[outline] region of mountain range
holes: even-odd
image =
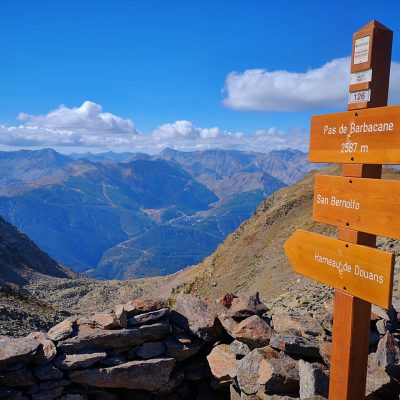
[[[307,161],[307,155],[299,151],[290,149],[268,153],[216,150],[185,152],[167,149],[155,156],[139,153],[113,153],[73,155],[69,156],[60,154],[51,149],[34,151],[0,152],[0,214],[32,239],[53,258],[80,273],[102,279],[141,277],[171,273],[199,262],[214,251],[218,244],[254,212],[259,202],[277,190],[302,178],[312,167]]]

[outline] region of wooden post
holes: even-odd
[[[334,301],[334,314],[332,352],[331,361],[329,400],[363,400],[365,396],[369,341],[371,304],[365,301],[340,291],[336,290]],[[387,105],[393,32],[378,22],[373,20],[353,35],[353,42],[351,64],[352,79],[349,89],[350,93],[349,98],[348,111],[353,110],[383,106]],[[343,169],[343,176],[381,179],[382,165],[353,164],[344,164]],[[376,247],[376,237],[377,236],[340,227],[338,237],[343,240],[372,247]]]

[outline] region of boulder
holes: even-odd
[[[219,301],[219,303],[223,305],[226,309],[229,309],[231,306],[233,299],[237,298],[238,296],[232,293],[226,293]]]
[[[268,346],[262,348],[258,348],[254,350],[237,362],[237,380],[240,388],[246,395],[254,395],[258,392],[267,393],[277,393],[281,394],[297,392],[299,388],[299,378],[298,363],[294,360],[282,353],[280,353]]]
[[[175,360],[171,358],[166,358],[162,359],[157,359],[138,361],[132,361],[121,365],[108,368],[91,368],[83,370],[69,372],[69,377],[72,382],[85,384],[96,387],[113,388],[138,389],[152,392],[156,392],[168,384],[170,375],[175,364]]]
[[[388,331],[380,341],[374,358],[375,364],[385,371],[391,376],[397,379],[400,379],[400,349],[398,344],[396,340]]]
[[[157,340],[164,338],[169,332],[169,321],[163,320],[151,325],[145,325],[129,329],[111,330],[103,330],[96,328],[87,329],[81,332],[78,332],[78,335],[74,337],[66,339],[58,344],[59,349],[67,353],[72,354],[86,348],[112,349],[122,347],[139,345],[145,342]]]
[[[219,315],[218,318],[221,324],[225,330],[229,335],[233,335],[232,334],[233,329],[240,323],[233,318],[228,316]]]
[[[307,357],[320,358],[319,347],[319,343],[314,340],[307,339],[300,336],[279,334],[273,334],[270,340],[270,346],[276,349],[284,351],[285,353],[294,354]]]
[[[136,356],[142,359],[147,359],[154,358],[160,356],[165,353],[166,349],[165,343],[161,342],[148,342],[141,345],[136,354]]]
[[[112,355],[106,358],[100,360],[99,362],[101,365],[110,366],[120,365],[126,363],[127,361],[127,359],[125,355],[121,354],[117,355]]]
[[[159,299],[136,299],[126,303],[123,307],[126,313],[128,319],[133,316],[141,314],[159,310],[163,308],[168,308],[168,302],[164,299]]]
[[[4,370],[13,369],[17,369],[21,366],[30,362],[36,361],[38,353],[42,350],[42,345],[39,341],[35,339],[25,338],[7,338],[5,339],[0,339],[0,371]]]
[[[248,345],[237,340],[234,340],[230,345],[230,351],[237,356],[244,356],[250,353],[250,350]]]
[[[121,328],[120,321],[114,313],[96,313],[91,315],[83,317],[77,320],[77,324],[80,325],[86,324],[94,326],[98,326],[106,330],[117,329]]]
[[[231,384],[230,387],[230,400],[241,400],[241,396],[239,388],[234,384]]]
[[[236,319],[240,319],[249,317],[254,315],[258,315],[260,316],[267,312],[268,308],[260,301],[258,291],[254,294],[249,296],[242,296],[231,299],[231,305],[229,309],[228,315]]]
[[[93,365],[98,361],[107,358],[107,352],[92,352],[90,353],[66,354],[61,354],[56,357],[54,361],[54,365],[58,368],[62,370],[66,370],[66,371],[84,368],[87,368]]]
[[[194,341],[191,343],[185,344],[176,339],[174,336],[170,336],[163,340],[166,347],[166,353],[165,353],[167,357],[171,357],[180,362],[185,360],[191,357],[198,352],[201,348],[203,344],[198,340]]]
[[[369,354],[369,360],[367,373],[366,388],[366,400],[382,400],[380,399],[389,400],[399,400],[400,387],[398,381],[390,377],[385,371],[375,364],[374,359],[374,354]]]
[[[283,353],[279,353],[269,347],[267,354],[267,356],[262,359],[259,367],[258,376],[258,384],[264,393],[273,393],[286,394],[298,392],[299,388],[299,379],[300,381],[298,362]]]
[[[116,306],[114,310],[115,315],[119,322],[119,324],[122,328],[126,328],[127,326],[127,315],[123,305],[121,304],[120,304]]]
[[[300,359],[299,362],[300,387],[299,391],[301,399],[309,399],[318,395],[325,396],[327,399],[329,391],[329,378],[326,372],[320,364],[316,363],[309,363],[304,361]]]
[[[216,378],[220,385],[229,386],[237,375],[236,368],[236,355],[231,352],[229,345],[225,344],[221,344],[214,347],[211,352],[207,357],[208,362],[212,375]]]
[[[50,339],[54,341],[58,341],[63,340],[69,337],[74,331],[74,329],[77,325],[77,320],[80,318],[77,316],[73,316],[75,317],[70,317],[61,322],[53,327],[48,331],[48,335]]]
[[[387,321],[393,322],[397,320],[397,314],[396,310],[395,310],[392,305],[388,310],[382,308],[382,307],[372,304],[371,309],[371,319],[374,320],[378,320],[379,318],[383,319]]]
[[[13,371],[0,372],[0,385],[4,385],[8,387],[25,387],[30,386],[36,384],[36,380],[30,369],[24,366],[23,368]]]
[[[38,355],[42,360],[43,361],[49,361],[53,360],[57,353],[57,350],[55,345],[51,339],[50,339],[49,335],[43,332],[31,332],[27,337],[27,338],[34,339],[38,340],[42,345],[41,351],[40,351]]]
[[[268,356],[269,347],[262,348],[256,349],[252,351],[242,359],[237,362],[237,380],[239,387],[244,393],[249,394],[256,394],[259,388],[258,379],[259,366],[261,362],[264,358]]]
[[[162,308],[162,309],[130,317],[128,320],[128,325],[134,326],[146,324],[150,324],[160,320],[166,317],[169,317],[170,312],[168,308]]]
[[[8,388],[2,387],[0,387],[0,400],[28,400],[29,398],[22,393],[22,392]]]
[[[223,331],[218,319],[211,315],[205,302],[194,296],[181,293],[178,297],[175,305],[172,311],[171,315],[173,323],[185,330],[193,333],[193,334],[207,342],[215,341],[221,335]]]
[[[319,351],[322,358],[327,366],[331,365],[330,364],[331,355],[332,351],[332,343],[327,341],[321,341],[319,344]]]
[[[261,347],[268,345],[273,332],[269,324],[260,317],[256,315],[247,318],[241,322],[233,329],[232,333],[232,337],[246,344],[251,348]]]
[[[63,376],[63,372],[61,371],[57,368],[51,363],[43,363],[45,364],[40,364],[35,367],[34,372],[35,376],[40,380],[44,381],[49,380],[54,380],[61,379]]]
[[[273,326],[274,330],[278,333],[295,335],[298,336],[311,337],[325,336],[325,332],[321,324],[308,313],[298,313],[286,311],[281,311],[274,314],[272,318]]]

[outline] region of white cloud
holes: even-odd
[[[155,153],[167,147],[171,147],[180,150],[200,150],[218,148],[263,151],[267,151],[278,148],[295,147],[306,150],[308,139],[308,134],[298,130],[292,130],[285,132],[272,127],[256,131],[251,135],[246,135],[242,132],[232,132],[223,130],[218,127],[199,127],[186,120],[181,120],[161,125],[148,135],[139,132],[132,121],[112,114],[103,112],[101,106],[92,102],[86,101],[80,107],[72,108],[61,106],[45,115],[35,115],[19,114],[18,119],[23,122],[17,126],[0,125],[0,148],[7,150],[13,150],[21,148],[33,148],[52,147],[60,151],[102,151],[106,150],[123,151],[140,151]]]
[[[250,69],[243,72],[231,72],[227,77],[225,84],[226,97],[223,104],[234,109],[241,110],[284,111],[300,111],[324,108],[346,108],[350,73],[350,57],[333,59],[321,67],[302,72],[292,72],[284,70],[270,71],[262,69]],[[390,102],[400,101],[400,63],[393,62],[392,67],[390,85]]]
[[[0,125],[0,144],[10,146],[35,146],[39,147],[48,146],[57,147],[61,146],[92,147],[128,146],[133,144],[140,134],[132,121],[103,111],[101,106],[86,100],[80,107],[69,108],[63,105],[44,115],[32,115],[21,113],[17,116],[18,120],[22,121],[22,125],[11,127]]]
[[[18,120],[23,121],[25,126],[36,127],[40,126],[41,128],[59,130],[64,130],[77,132],[100,133],[126,133],[134,134],[138,133],[133,122],[129,119],[125,119],[107,112],[103,112],[101,106],[91,101],[85,101],[80,107],[68,108],[64,104],[44,115],[32,115],[21,113],[17,116]]]

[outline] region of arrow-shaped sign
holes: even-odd
[[[284,246],[285,251],[294,270],[299,273],[330,286],[385,308],[390,308],[391,302],[394,261],[394,254],[372,248],[351,243],[302,230],[296,230],[292,236],[287,240]]]
[[[400,181],[346,177],[315,175],[313,214],[313,219],[320,222],[391,238],[400,239],[400,217],[399,213],[400,195]]]

